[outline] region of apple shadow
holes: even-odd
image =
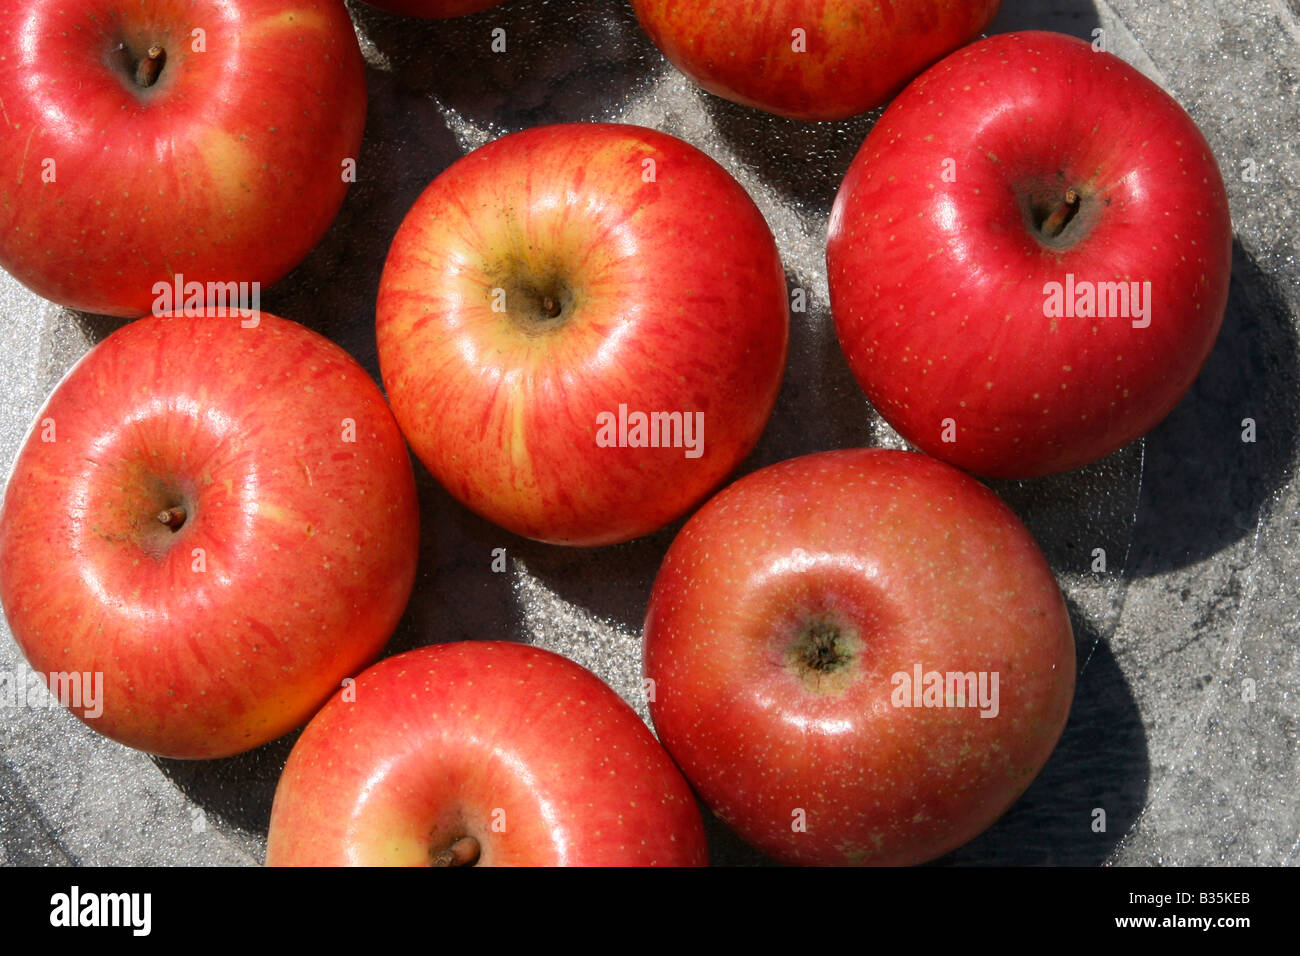
[[[1229,296],[1221,333],[1197,380],[1170,415],[1146,437],[1083,469],[1038,479],[984,481],[1026,522],[1056,571],[1088,572],[1095,548],[1103,548],[1110,563],[1127,554],[1122,570],[1126,577],[1152,576],[1192,566],[1230,547],[1255,531],[1262,511],[1277,490],[1290,483],[1296,467],[1295,450],[1300,440],[1300,353],[1295,322],[1277,282],[1235,241]],[[1247,419],[1254,422],[1254,442],[1243,441]]]
[[[512,576],[508,569],[519,539],[460,505],[417,460],[413,460],[420,506],[420,552],[414,591],[397,629],[380,657],[387,657],[427,645],[464,640],[520,640],[521,634],[520,616],[512,592]],[[497,560],[500,547],[505,549],[504,561]],[[493,564],[506,569],[494,573]]]
[[[1254,533],[1262,512],[1277,490],[1287,485],[1294,477],[1300,432],[1300,346],[1297,342],[1296,321],[1277,282],[1235,241],[1227,311],[1217,343],[1198,379],[1169,417],[1146,437],[1143,483],[1135,528],[1131,575],[1154,575],[1195,565]],[[1253,442],[1242,438],[1253,427]]]
[[[791,312],[787,367],[771,418],[755,447],[728,481],[778,461],[831,449],[868,447],[879,444],[879,430],[885,425],[864,394],[847,363],[836,334],[828,302],[806,289],[806,312]],[[805,283],[787,270],[788,302]]]
[[[1068,572],[1090,575],[1099,548],[1110,571],[1126,575],[1135,534],[1134,526],[1142,492],[1144,452],[1142,443],[1134,443],[1102,460],[1073,471],[1036,479],[1016,480],[979,479],[1002,499],[1027,526],[1055,573]]]
[[[531,630],[543,625],[537,615],[526,621],[529,604],[555,597],[573,607],[576,613],[639,635],[655,574],[682,520],[651,535],[622,544],[589,548],[552,545],[515,535],[464,507],[417,462],[422,525],[419,579],[408,610],[385,654],[396,653],[426,644],[468,639],[529,640]],[[542,591],[520,587],[526,582],[540,584]],[[557,638],[565,626],[557,620],[554,624]]]
[[[1016,803],[984,833],[930,865],[1067,866],[1095,866],[1106,862],[1136,821],[1146,803],[1150,774],[1146,733],[1135,697],[1107,642],[1099,637],[1078,607],[1067,601],[1075,637],[1079,668],[1070,716],[1057,746],[1037,777]]]
[[[696,92],[713,126],[739,161],[792,205],[828,213],[843,178],[868,133],[883,111],[882,107],[845,120],[814,122],[786,119],[726,99],[697,88]]]
[[[65,309],[66,313],[88,343],[93,346],[121,328],[135,320],[131,319]]]
[[[32,799],[19,770],[6,759],[0,759],[0,865],[6,868],[37,866],[64,866],[77,865],[81,862],[74,849],[66,845],[40,805]]]
[[[257,835],[264,840],[268,830],[275,789],[289,755],[302,730],[296,730],[283,737],[247,752],[230,757],[210,760],[185,760],[157,757],[150,758],[163,774],[207,815],[213,816],[226,826]]]
[[[1070,34],[1083,39],[1091,39],[1093,30],[1101,25],[1096,3],[1091,0],[1002,0],[1000,8],[986,32],[988,35],[1029,30],[1044,30]]]
[[[551,123],[610,118],[630,94],[646,85],[660,58],[627,3],[604,0],[513,0],[473,15],[445,20],[423,20],[392,15],[358,2],[348,4],[359,34],[368,39],[378,57],[391,66],[398,88],[405,93],[441,103],[457,120],[497,135],[510,131],[499,126],[499,117],[508,117],[512,129]]]
[[[433,102],[402,88],[395,75],[367,66],[368,102],[366,124],[357,165],[357,181],[351,186],[340,210],[324,237],[290,274],[262,293],[262,309],[304,324],[342,346],[380,383],[375,331],[375,307],[380,279],[391,242],[407,212],[431,181],[464,153]]]

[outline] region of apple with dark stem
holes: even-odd
[[[911,865],[933,859],[970,840],[996,820],[1026,789],[1053,750],[1071,708],[1075,660],[1070,622],[1061,593],[1035,541],[1014,514],[987,487],[948,465],[918,453],[873,449],[824,452],[787,461],[754,472],[723,490],[692,516],[671,546],[655,582],[644,625],[644,662],[652,720],[662,741],[702,799],[740,835],[782,863]]]
[[[553,652],[510,642],[471,641],[423,647],[379,662],[333,698],[309,724],[294,747],[276,790],[268,839],[267,865],[549,866],[705,865],[707,852],[702,823],[691,789],[643,722],[619,696],[592,673]]]
[[[723,479],[754,446],[774,406],[787,358],[788,309],[783,269],[772,234],[754,203],[730,175],[701,151],[665,133],[629,125],[574,123],[532,128],[491,142],[458,161],[436,178],[410,210],[392,242],[380,284],[377,307],[378,352],[382,376],[398,422],[417,455],[454,497],[489,520],[525,537],[572,545],[606,545],[650,533],[685,513]]]
[[[123,327],[99,344],[74,367],[51,395],[18,456],[0,507],[0,601],[18,646],[37,673],[102,673],[102,714],[75,713],[97,731],[130,746],[168,757],[203,758],[233,755],[276,738],[303,724],[340,683],[375,658],[397,625],[414,582],[419,514],[409,454],[381,393],[362,367],[338,346],[300,325],[262,312],[245,319],[175,316],[148,317]]]
[[[1066,35],[1030,32],[995,36],[962,49],[929,70],[897,97],[868,136],[842,183],[830,220],[827,259],[832,314],[849,366],[878,412],[914,446],[968,470],[992,477],[1029,477],[1067,470],[1092,462],[1150,431],[1175,407],[1209,356],[1224,316],[1233,242],[1226,193],[1212,151],[1190,117],[1157,85],[1116,57]]]
[[[1000,0],[892,0],[888,3],[867,3],[851,0],[631,0],[641,24],[669,61],[705,90],[735,102],[798,120],[836,120],[863,113],[884,103],[920,71],[978,35],[993,20]]]
[[[152,311],[154,284],[180,274],[188,281],[274,283],[300,262],[326,232],[355,174],[366,110],[365,70],[352,24],[341,0],[14,0],[0,8],[0,155],[0,266],[38,294],[70,308],[130,318]]]

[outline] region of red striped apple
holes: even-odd
[[[103,674],[102,714],[78,713],[91,727],[119,742],[168,757],[225,757],[273,740],[305,722],[340,683],[375,658],[396,626],[414,582],[419,515],[410,458],[378,387],[347,353],[317,333],[268,313],[241,320],[167,315],[140,319],[109,336],[76,364],[47,401],[19,455],[0,506],[0,601],[14,637],[35,672]]]
[[[968,470],[993,477],[1030,477],[1076,468],[1108,454],[1151,430],[1170,412],[1195,379],[1214,346],[1226,305],[1233,242],[1226,193],[1212,151],[1190,117],[1159,87],[1121,60],[1067,35],[1030,32],[995,36],[955,53],[917,79],[891,104],[865,141],[842,184],[830,220],[827,258],[832,314],[848,363],[877,411],[914,446]]]
[[[654,584],[644,630],[644,669],[653,692],[649,709],[660,738],[703,800],[742,836],[779,861],[802,864],[911,864],[933,859],[973,838],[1001,815],[1026,789],[1053,749],[1069,714],[1074,684],[1074,647],[1067,609],[1049,567],[1027,529],[991,491],[958,470],[921,454],[873,449],[835,451],[801,457],[756,471],[723,490],[696,513],[673,542]]]
[[[276,791],[268,839],[268,865],[546,866],[557,865],[704,865],[708,859],[703,827],[692,792],[661,746],[628,705],[595,675],[559,655],[526,645],[490,640],[429,646],[389,658],[364,672],[353,687],[338,693],[310,723],[294,747]]]
[[[171,281],[176,272],[195,282],[275,282],[301,261],[323,235],[340,206],[358,158],[366,107],[365,70],[351,21],[341,0],[13,0],[0,7],[0,165],[5,181],[0,198],[0,266],[41,296],[74,309],[134,318],[152,311],[154,282]]]
[[[754,446],[772,410],[785,366],[788,316],[784,275],[772,233],[749,196],[718,164],[695,148],[666,134],[631,125],[573,123],[534,128],[498,139],[459,160],[435,179],[410,210],[392,243],[381,280],[377,306],[378,352],[382,374],[398,422],[416,454],[442,484],[466,506],[516,534],[575,546],[608,544],[650,533],[685,513],[723,479]]]
[[[891,0],[885,3],[865,3],[860,0],[631,0],[640,22],[656,45],[674,65],[705,90],[735,102],[798,120],[834,120],[860,114],[882,104],[927,66],[978,35],[993,20],[1000,0]]]

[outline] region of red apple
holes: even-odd
[[[704,865],[708,853],[700,816],[690,789],[661,746],[629,706],[594,674],[554,653],[518,643],[475,641],[425,647],[390,658],[364,672],[353,687],[340,692],[309,724],[292,751],[276,791],[268,840],[268,865]]]
[[[479,12],[504,2],[504,0],[364,0],[370,5],[394,14],[405,16],[435,19],[458,17]]]
[[[378,387],[347,353],[318,334],[274,315],[255,313],[248,320],[174,316],[146,317],[110,335],[77,364],[52,394],[22,448],[0,505],[0,602],[18,645],[37,673],[103,673],[102,714],[78,713],[91,727],[124,744],[168,757],[221,757],[256,747],[304,723],[343,680],[373,660],[396,626],[414,581],[419,516],[409,455]]]
[[[274,283],[296,265],[324,234],[340,206],[359,153],[367,100],[363,64],[352,24],[341,0],[14,0],[0,8],[0,83],[4,120],[0,125],[0,166],[5,178],[0,204],[0,266],[40,295],[71,308],[132,318],[152,311],[154,284],[182,273],[187,281]]]
[[[1188,389],[1211,351],[1224,315],[1233,240],[1224,185],[1210,148],[1188,115],[1155,84],[1115,57],[1067,35],[1033,32],[995,36],[957,52],[918,78],[886,110],[851,165],[832,210],[827,255],[832,314],[849,364],[873,405],[910,443],[979,475],[1034,477],[1082,466],[1119,448],[1158,425]]]
[[[417,455],[445,487],[469,508],[518,534],[559,544],[606,545],[646,534],[682,515],[730,472],[756,443],[776,400],[786,358],[788,315],[783,270],[771,232],[747,193],[717,164],[694,147],[658,131],[615,124],[564,124],[530,129],[494,141],[458,161],[434,180],[409,212],[393,241],[381,280],[376,310],[381,373],[398,422]]]
[[[661,739],[703,800],[743,837],[781,862],[806,864],[914,864],[937,857],[978,835],[1017,799],[1047,760],[1068,718],[1074,685],[1074,650],[1068,614],[1052,574],[1028,530],[992,492],[954,468],[917,453],[877,450],[835,451],[801,457],[754,472],[719,493],[693,516],[674,541],[654,584],[644,631],[644,668],[651,694],[651,716]]]
[[[674,65],[705,90],[735,102],[798,120],[836,120],[862,113],[884,103],[921,70],[982,32],[997,11],[999,0],[892,0],[886,4],[851,0],[631,0],[640,22],[656,45]]]

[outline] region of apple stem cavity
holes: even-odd
[[[188,514],[183,506],[175,506],[162,511],[157,514],[157,520],[165,526],[173,530],[179,529],[184,523]]]
[[[797,625],[786,646],[786,668],[810,692],[817,695],[837,695],[844,692],[854,681],[859,670],[856,661],[861,645],[861,639],[857,628],[839,615],[818,613],[805,619]]]
[[[1052,238],[1058,237],[1077,212],[1080,204],[1080,197],[1077,191],[1071,188],[1066,191],[1063,199],[1042,223],[1041,230],[1047,237]]]
[[[839,628],[824,622],[813,622],[807,629],[799,647],[801,662],[808,670],[823,673],[834,671],[844,664],[848,656],[841,645]]]
[[[431,857],[431,865],[435,867],[472,866],[478,861],[480,854],[480,844],[475,838],[468,836],[457,839],[449,846]]]
[[[148,49],[146,57],[141,59],[137,64],[134,77],[137,85],[143,88],[148,88],[155,84],[165,63],[166,57],[164,49],[159,45],[155,44]]]

